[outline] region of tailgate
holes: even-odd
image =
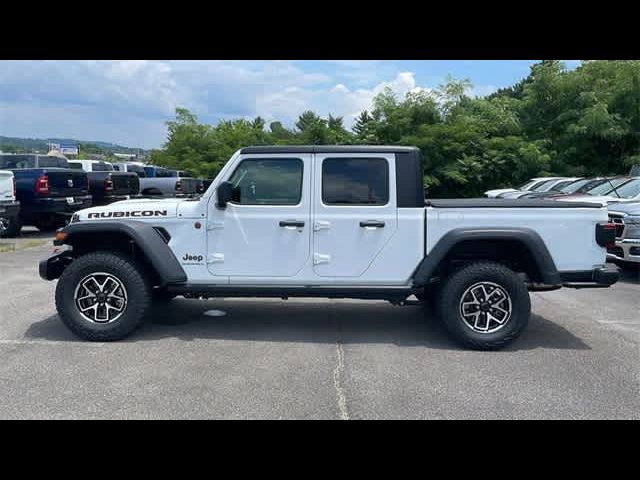
[[[88,191],[87,173],[79,170],[63,169],[47,169],[46,171],[49,181],[50,192],[48,196],[53,197],[66,197],[82,195],[87,195]]]
[[[5,171],[0,171],[0,201],[10,201],[14,199],[14,186],[13,173]]]
[[[139,179],[138,175],[134,173],[116,172],[111,172],[111,177],[113,184],[113,193],[116,195],[135,195],[139,193]]]

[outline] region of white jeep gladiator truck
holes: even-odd
[[[398,305],[432,301],[449,333],[463,345],[477,349],[497,349],[509,343],[524,330],[530,315],[529,291],[551,290],[562,287],[607,287],[618,281],[618,268],[606,265],[606,247],[615,244],[615,225],[609,223],[605,206],[544,200],[461,199],[424,201],[422,158],[417,148],[390,146],[262,146],[243,148],[232,156],[204,194],[197,198],[123,201],[77,212],[71,223],[56,233],[57,252],[40,263],[40,276],[47,280],[57,279],[56,306],[62,321],[76,334],[91,341],[119,340],[134,331],[148,315],[152,303],[182,295],[188,298],[229,297],[307,297],[383,299]]]

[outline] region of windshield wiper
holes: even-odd
[[[620,198],[621,198],[617,191],[617,186],[616,188],[610,180],[611,179],[607,179],[607,181],[611,187],[614,189],[611,191],[615,192],[617,197]],[[610,191],[609,193],[611,193]]]

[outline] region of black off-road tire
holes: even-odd
[[[122,254],[99,251],[86,254],[74,260],[64,271],[58,281],[55,298],[58,312],[65,325],[74,333],[84,339],[92,341],[112,341],[119,340],[127,336],[142,325],[149,310],[152,301],[151,284],[144,269]],[[76,288],[81,280],[89,274],[103,272],[115,276],[122,282],[127,292],[127,304],[123,314],[113,322],[101,324],[89,321],[82,316],[76,304],[74,296]]]
[[[6,220],[8,220],[8,227],[4,231],[0,232],[0,238],[14,238],[18,236],[21,232],[22,224],[21,220],[19,216],[13,217],[6,217]]]
[[[445,279],[439,293],[437,304],[437,309],[439,317],[450,334],[457,342],[466,347],[478,350],[495,350],[503,348],[514,340],[521,334],[528,324],[531,309],[529,293],[525,284],[513,271],[499,263],[484,261],[469,264],[453,273]],[[480,282],[489,282],[497,285],[507,293],[511,302],[511,315],[502,327],[495,332],[485,333],[477,332],[465,322],[460,310],[463,297],[468,288]]]

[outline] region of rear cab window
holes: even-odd
[[[108,171],[112,171],[114,170],[112,165],[107,163],[101,162],[99,163],[93,163],[92,166],[92,171],[97,172]]]

